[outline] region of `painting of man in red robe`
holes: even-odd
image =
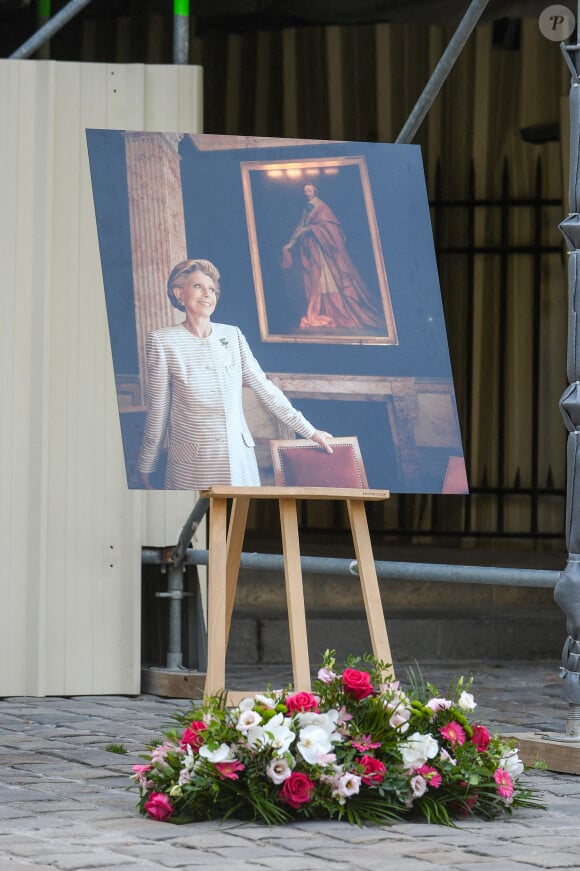
[[[290,269],[298,257],[302,270],[307,308],[299,323],[300,330],[327,328],[361,329],[385,327],[385,319],[374,301],[347,250],[345,235],[338,219],[330,207],[319,198],[317,186],[308,182],[303,188],[306,204],[299,223],[288,242],[283,246],[282,269]]]

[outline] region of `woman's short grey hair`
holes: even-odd
[[[174,307],[181,311],[185,311],[185,307],[176,297],[174,291],[177,288],[183,288],[189,283],[191,276],[194,272],[199,271],[210,278],[215,284],[216,298],[219,298],[221,291],[219,283],[220,281],[220,273],[216,266],[208,260],[202,259],[184,260],[174,266],[169,276],[167,283],[167,292],[169,300]]]

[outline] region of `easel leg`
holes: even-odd
[[[250,501],[248,497],[236,497],[233,501],[227,540],[226,585],[226,625],[225,630],[226,646],[229,638],[234,605],[243,543]]]
[[[379,588],[365,510],[364,501],[347,500],[347,506],[358,566],[363,598],[371,639],[373,651],[376,658],[387,663],[393,663],[387,634]]]
[[[311,691],[311,686],[306,623],[298,532],[297,509],[296,499],[279,498],[279,502],[284,562],[287,603],[294,685],[295,691]]]
[[[211,497],[210,502],[209,527],[208,605],[208,657],[205,687],[205,696],[212,695],[225,688],[226,626],[226,520],[227,498]]]

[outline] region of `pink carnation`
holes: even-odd
[[[460,724],[455,721],[452,721],[439,729],[441,736],[448,740],[452,746],[465,744],[466,738],[466,733]]]

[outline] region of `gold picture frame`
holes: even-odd
[[[240,163],[244,203],[260,334],[263,342],[367,345],[398,345],[397,331],[367,166],[364,156],[341,156],[268,161],[246,161]],[[311,317],[313,280],[307,275],[308,263],[306,255],[288,257],[284,240],[300,236],[299,226],[308,223],[307,208],[303,202],[308,186],[316,191],[317,212],[331,229],[333,236],[327,248],[321,248],[322,272],[349,275],[350,286],[344,296],[335,281],[330,295],[326,288],[318,294],[317,301],[335,300],[350,307],[345,315]],[[286,282],[294,299],[300,298],[292,315],[285,314],[283,293]],[[302,230],[316,240],[318,228],[313,224]],[[292,275],[284,271],[284,256],[293,270]],[[351,220],[349,233],[344,233],[345,218]],[[332,258],[337,250],[337,266],[332,266]],[[296,206],[298,195],[302,205]]]

